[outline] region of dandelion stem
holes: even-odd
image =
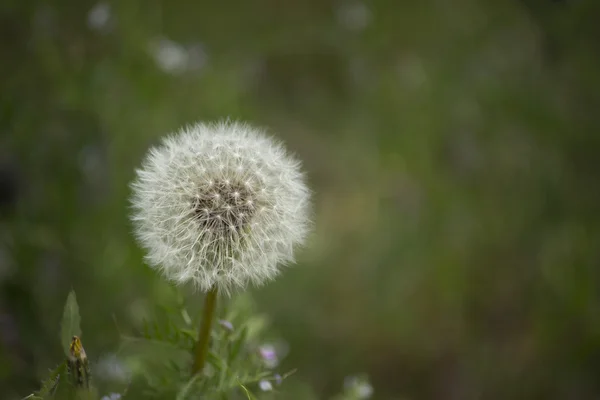
[[[194,363],[192,373],[196,374],[202,371],[206,361],[208,353],[212,322],[216,307],[217,291],[217,287],[215,284],[207,293],[204,300],[204,307],[202,315],[202,319],[200,324],[198,340],[196,346]]]

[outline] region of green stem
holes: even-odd
[[[217,287],[213,286],[206,295],[204,301],[204,307],[201,321],[199,331],[198,341],[196,345],[195,356],[192,372],[194,374],[200,373],[202,371],[206,361],[208,353],[212,322],[216,307],[217,291]]]

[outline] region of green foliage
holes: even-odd
[[[61,376],[66,375],[66,363],[63,362],[57,366],[54,370],[50,371],[48,378],[42,382],[41,389],[30,398],[41,399],[48,399],[53,398],[57,390]]]
[[[139,337],[123,336],[118,355],[131,370],[131,382],[122,395],[125,399],[143,398],[188,400],[199,399],[257,399],[256,391],[258,382],[271,381],[279,384],[292,373],[279,375],[269,368],[259,354],[259,346],[264,337],[266,322],[264,317],[256,315],[250,297],[241,295],[231,305],[231,311],[225,314],[226,320],[219,321],[211,333],[210,349],[206,367],[201,374],[191,375],[191,366],[198,329],[197,324],[191,319],[185,306],[181,303],[174,307],[158,307],[156,319],[145,321]],[[95,388],[88,386],[89,370],[87,357],[78,337],[81,333],[79,326],[81,320],[75,294],[72,290],[65,304],[61,329],[63,341],[67,334],[71,339],[66,344],[67,360],[51,371],[43,382],[39,391],[26,398],[30,399],[66,399],[89,400],[98,398]]]
[[[279,377],[269,369],[259,355],[258,348],[264,333],[265,319],[251,312],[250,298],[241,295],[231,306],[231,311],[225,315],[225,320],[232,324],[233,330],[221,323],[215,323],[211,335],[210,349],[206,366],[203,373],[192,376],[190,372],[194,347],[199,329],[192,320],[183,316],[188,316],[188,311],[183,305],[162,310],[159,317],[151,322],[146,320],[140,337],[123,337],[119,353],[133,372],[133,382],[125,398],[135,398],[139,395],[146,398],[169,399],[234,399],[255,398],[256,384],[262,380],[280,380],[287,375]]]
[[[49,372],[48,377],[42,382],[40,390],[26,397],[25,399],[48,400],[54,399],[59,400],[96,400],[98,396],[95,388],[91,387],[89,382],[90,374],[87,357],[79,338],[81,335],[79,307],[77,303],[75,292],[71,290],[65,303],[61,325],[61,341],[67,359]]]
[[[73,336],[81,337],[81,327],[80,329],[81,318],[79,312],[79,308],[74,290],[71,290],[68,296],[64,307],[61,328],[61,341],[64,352],[66,356],[69,356],[69,349]]]
[[[96,386],[99,378],[92,362],[119,345],[120,337],[112,322],[113,312],[123,333],[140,328],[140,318],[169,298],[159,277],[147,268],[132,238],[127,213],[128,184],[147,146],[183,124],[229,116],[266,125],[305,161],[315,196],[315,232],[310,247],[298,255],[299,265],[286,271],[276,282],[253,292],[257,302],[292,348],[285,361],[299,370],[282,388],[286,400],[324,399],[338,392],[347,371],[368,371],[378,399],[435,399],[440,397],[498,399],[595,399],[599,397],[600,323],[600,187],[597,183],[600,148],[599,0],[422,1],[295,1],[278,8],[269,2],[192,2],[180,0],[84,2],[2,1],[3,16],[0,66],[0,174],[16,181],[16,195],[3,180],[0,208],[0,399],[13,400],[40,387],[37,379],[60,360],[59,325],[65,294],[74,286],[84,319],[85,341]],[[207,57],[199,68],[175,74],[160,70],[149,47],[163,38],[202,49]],[[94,4],[110,7],[109,24],[99,31],[86,24]],[[362,16],[366,27],[351,26]]]

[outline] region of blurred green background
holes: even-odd
[[[148,147],[185,123],[231,117],[267,127],[304,161],[314,193],[315,229],[297,264],[269,286],[251,290],[260,311],[270,317],[272,329],[290,345],[285,367],[298,369],[281,398],[326,399],[339,392],[346,375],[367,373],[377,399],[597,399],[600,395],[600,53],[600,2],[595,0],[427,1],[374,0],[120,1],[95,3],[85,0],[29,1],[3,0],[0,11],[0,399],[16,399],[32,392],[41,377],[63,357],[58,334],[63,303],[71,286],[78,292],[86,350],[92,360],[116,351],[120,330],[131,330],[154,305],[170,295],[169,286],[142,262],[142,253],[133,240],[128,219],[129,181]]]

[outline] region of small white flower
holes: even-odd
[[[275,277],[279,273],[278,265],[292,263],[294,248],[304,242],[308,229],[309,194],[299,162],[288,154],[282,145],[264,134],[260,129],[236,122],[223,122],[214,124],[198,123],[164,139],[161,145],[150,150],[132,185],[133,220],[137,239],[147,251],[147,262],[170,280],[180,283],[191,282],[206,292],[215,284],[223,292],[252,283],[259,285]]]
[[[101,399],[102,400],[119,400],[123,397],[119,394],[117,393],[111,393],[111,394],[103,396]]]
[[[266,380],[262,380],[260,381],[259,382],[259,386],[262,391],[269,391],[273,390],[273,387],[270,381]]]
[[[123,362],[122,360],[118,358],[115,354],[109,354],[99,360],[94,369],[95,373],[99,376],[106,380],[126,382],[131,378],[131,372]]]
[[[373,388],[368,381],[365,376],[348,376],[344,381],[344,386],[349,393],[351,393],[358,399],[367,399],[371,397],[373,393]]]
[[[166,72],[176,74],[184,72],[188,68],[189,60],[189,55],[185,47],[174,41],[164,38],[162,38],[151,43],[150,47],[150,51],[160,69]]]
[[[88,16],[88,26],[93,29],[99,31],[107,29],[110,23],[111,15],[111,9],[109,4],[105,2],[99,2],[89,11]]]
[[[360,400],[361,399],[367,399],[371,397],[373,393],[373,389],[371,385],[369,383],[363,382],[356,387],[356,393]]]
[[[364,30],[369,24],[371,22],[372,16],[370,9],[362,2],[358,0],[350,0],[343,3],[336,9],[338,22],[349,30],[358,31]]]

